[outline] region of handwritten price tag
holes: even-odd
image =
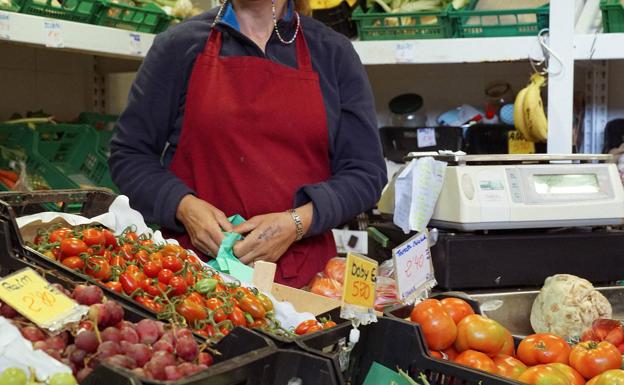
[[[396,63],[414,63],[416,59],[416,48],[414,43],[406,42],[396,43],[395,50],[395,59]]]
[[[47,328],[51,325],[67,316],[75,308],[79,306],[76,302],[59,291],[32,269],[26,268],[0,280],[0,299],[7,303],[26,318],[43,328]]]
[[[11,35],[10,24],[11,26],[10,18],[10,14],[5,12],[0,12],[0,39],[9,40],[11,39]]]
[[[523,137],[523,135],[518,131],[510,131],[508,134],[508,154],[535,154],[535,146],[534,142],[529,141]]]
[[[369,308],[373,308],[376,294],[375,286],[378,269],[378,263],[370,258],[353,253],[348,253],[346,263],[347,267],[345,275],[345,279],[343,293],[343,303],[353,305]]]
[[[44,23],[44,31],[45,37],[46,47],[57,48],[62,48],[64,45],[61,26],[61,23],[57,21],[47,20]]]
[[[402,300],[408,300],[417,295],[424,289],[427,288],[427,283],[435,280],[429,245],[428,238],[426,233],[418,233],[403,244],[393,250],[393,254],[399,297]]]
[[[417,140],[419,148],[436,146],[437,142],[436,143],[435,128],[421,128],[417,130]]]
[[[136,55],[140,56],[142,53],[141,35],[137,33],[129,33],[129,54],[132,55]]]

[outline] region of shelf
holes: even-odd
[[[575,60],[611,60],[624,59],[624,33],[609,33],[609,34],[575,35]]]
[[[425,64],[448,63],[467,63],[500,62],[527,60],[529,56],[535,59],[541,59],[542,55],[537,39],[533,37],[506,37],[502,38],[476,38],[454,39],[416,40],[382,41],[358,41],[352,42],[362,61],[366,65],[377,65],[402,63]]]
[[[0,40],[64,50],[82,52],[88,54],[106,56],[127,59],[142,60],[152,43],[155,35],[93,25],[16,13],[0,11]]]

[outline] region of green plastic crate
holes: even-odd
[[[21,2],[18,0],[10,0],[8,5],[3,3],[0,3],[0,11],[2,11],[19,12],[21,8]]]
[[[170,25],[172,18],[168,15],[159,7],[153,4],[148,4],[142,7],[131,6],[126,4],[122,4],[114,3],[108,0],[99,0],[102,6],[95,20],[95,24],[105,26],[140,32],[151,33],[158,33],[164,31]]]
[[[116,123],[119,117],[120,116],[114,115],[85,112],[80,114],[79,119],[79,123],[88,124],[95,128],[99,136],[99,144],[98,149],[101,154],[108,158],[110,154],[110,141],[115,132]]]
[[[353,11],[352,18],[356,23],[360,40],[390,40],[413,39],[425,39],[448,38],[453,37],[453,26],[448,11],[435,12],[387,13],[377,6],[373,6],[365,12],[359,6]]]
[[[601,0],[600,7],[602,11],[604,32],[609,33],[613,33],[624,32],[624,4],[619,0]]]
[[[549,26],[549,5],[545,5],[541,7],[535,8],[508,10],[475,10],[479,0],[471,0],[469,4],[464,9],[458,10],[451,9],[450,16],[455,26],[457,36],[462,38],[487,37],[537,36],[539,31]]]
[[[49,160],[51,164],[61,171],[80,187],[106,187],[116,192],[118,191],[111,178],[106,157],[99,153],[100,139],[95,129],[88,125],[42,124],[36,127],[37,135],[33,151],[45,159]]]
[[[65,0],[61,1],[55,0],[22,0],[21,13],[29,14],[46,17],[66,20],[84,23],[93,23],[102,6],[98,0]]]

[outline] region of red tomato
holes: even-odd
[[[560,337],[551,334],[543,333],[538,333],[527,337],[519,344],[517,352],[517,357],[526,364],[530,366],[553,363],[557,362],[567,364],[571,349],[567,342]]]
[[[505,330],[505,342],[499,353],[500,354],[508,355],[510,356],[514,356],[515,358],[515,344],[514,339],[510,332],[506,329]]]
[[[461,299],[457,298],[450,297],[439,300],[445,310],[451,317],[457,325],[461,320],[467,316],[475,313],[471,306],[465,301]]]
[[[205,324],[207,325],[203,329],[207,336],[211,338],[214,337],[215,337],[216,333],[214,327],[210,324]]]
[[[86,264],[86,268],[85,273],[98,280],[102,281],[106,281],[110,279],[112,275],[112,271],[110,265],[106,259],[98,256],[88,257]]]
[[[150,298],[146,296],[137,296],[133,299],[140,303],[147,308],[157,313],[161,312],[163,309],[162,305]]]
[[[624,385],[624,370],[616,369],[612,369],[614,370],[609,370],[596,377],[588,382],[586,383],[589,385]],[[594,384],[591,384],[593,380]]]
[[[320,324],[319,323],[316,319],[311,319],[301,322],[295,329],[295,333],[298,335],[303,335],[308,333],[309,329]]]
[[[470,349],[479,351],[491,355],[497,355],[503,348],[507,340],[508,331],[497,322],[479,315],[468,315],[457,325],[457,338],[455,342],[455,348],[459,353]]]
[[[570,385],[568,378],[563,372],[556,368],[548,365],[538,365],[529,368],[520,375],[517,380],[526,384],[533,385]]]
[[[102,232],[101,232],[105,239],[105,247],[114,249],[118,247],[118,245],[115,237],[113,233],[107,229],[103,229]]]
[[[138,235],[134,232],[125,232],[127,233],[123,234],[124,238],[131,241],[137,241],[138,239]]]
[[[148,262],[143,265],[143,271],[147,277],[152,278],[157,278],[159,273],[162,269],[162,267],[157,263],[153,261],[146,261]]]
[[[79,239],[74,237],[69,237],[71,238],[66,238],[61,241],[60,247],[62,255],[65,257],[77,256],[87,251],[87,245],[83,241]]]
[[[519,360],[509,355],[499,354],[493,358],[493,361],[496,366],[496,374],[507,378],[516,379],[527,369],[527,366]]]
[[[127,273],[122,273],[119,278],[119,282],[122,286],[123,290],[127,295],[131,295],[137,291],[140,287],[138,283],[133,277],[132,275]]]
[[[120,282],[114,281],[109,281],[104,285],[113,291],[120,294],[123,292],[123,288]]]
[[[100,230],[93,228],[88,228],[83,230],[82,235],[82,239],[86,244],[88,246],[104,246],[106,243],[106,239],[104,235]]]
[[[622,364],[622,357],[618,349],[612,344],[605,341],[601,342],[589,341],[578,343],[572,350],[569,355],[570,365],[580,373],[584,378],[589,379],[611,369],[619,369]]]
[[[222,301],[220,299],[216,298],[211,298],[207,300],[206,301],[206,305],[210,310],[214,311],[213,318],[213,319],[217,324],[223,321],[228,318],[227,317],[223,309],[219,307],[224,305]]]
[[[72,229],[65,227],[61,227],[51,232],[49,236],[49,242],[52,243],[60,242],[64,239],[68,238],[72,236]]]
[[[440,301],[433,299],[426,299],[413,307],[410,318],[412,322],[420,324],[427,344],[430,350],[443,350],[449,348],[453,343],[457,336],[457,327],[453,320],[444,309]]]
[[[345,258],[334,257],[328,261],[325,267],[324,272],[326,276],[342,284],[344,283],[344,275],[346,271],[346,262]]]
[[[260,319],[258,320],[253,320],[255,321],[248,326],[251,328],[257,328],[262,329],[268,326],[266,319]]]
[[[117,267],[122,269],[126,267],[126,261],[123,257],[119,255],[114,255],[116,256],[111,257],[110,262],[109,262],[112,267]]]
[[[76,270],[80,270],[84,268],[85,264],[83,259],[77,256],[72,256],[74,257],[68,257],[63,259],[62,264],[71,269]]]
[[[336,322],[329,320],[327,321],[326,321],[322,324],[323,328],[324,329],[328,329],[336,326],[337,325]]]
[[[169,284],[174,275],[172,271],[168,269],[163,269],[161,270],[160,270],[157,276],[158,280],[160,283]]]
[[[243,311],[248,313],[255,319],[261,319],[265,317],[266,313],[264,307],[260,301],[256,297],[252,295],[247,295],[239,300],[239,306]]]
[[[128,265],[125,271],[127,273],[133,275],[140,273],[140,270],[138,266],[134,264],[128,264]]]
[[[318,324],[317,325],[313,325],[313,326],[309,328],[305,334],[311,334],[320,331],[324,330],[323,329],[322,325]]]
[[[167,244],[162,248],[161,253],[165,256],[173,256],[178,257],[182,259],[185,259],[187,254],[185,249],[182,247],[178,245],[172,244]]]
[[[237,306],[233,306],[233,312],[228,315],[228,319],[230,319],[235,327],[238,326],[246,327],[247,326],[247,322],[243,311]]]
[[[183,269],[183,264],[181,260],[177,257],[172,255],[165,255],[162,260],[162,268],[170,270],[175,273]]]
[[[136,260],[141,264],[139,265],[144,265],[148,262],[150,261],[149,254],[146,250],[141,249],[136,252],[134,256],[135,260]]]
[[[120,252],[126,260],[130,261],[134,261],[135,259],[133,246],[129,244],[125,244],[121,247]]]
[[[431,357],[438,359],[444,359],[442,353],[438,351],[433,351],[429,350],[429,353]]]
[[[556,368],[566,375],[569,381],[569,385],[585,385],[585,380],[581,374],[569,365],[558,363],[547,364],[550,366]]]
[[[492,359],[485,354],[477,351],[471,350],[466,350],[458,355],[455,360],[456,363],[474,368],[480,370],[491,373],[496,373],[497,368]]]
[[[191,287],[195,285],[196,281],[195,277],[192,271],[190,270],[189,269],[186,273],[185,278],[188,286]]]
[[[197,321],[205,320],[207,318],[207,314],[205,310],[202,306],[191,300],[186,299],[180,303],[176,307],[176,311],[185,318],[188,323],[191,324]]]
[[[203,296],[199,293],[197,292],[193,292],[187,296],[185,300],[187,300],[195,303],[201,306],[203,306],[205,305],[205,301]]]
[[[162,294],[158,285],[159,284],[151,284],[144,288],[146,293],[155,298],[161,296]]]
[[[187,286],[185,278],[184,278],[180,276],[175,276],[170,280],[169,285],[171,286],[172,290],[170,294],[170,295],[177,296],[184,294],[187,290],[188,286]]]

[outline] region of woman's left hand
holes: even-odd
[[[259,260],[271,262],[277,262],[279,259],[296,239],[296,226],[291,216],[288,212],[281,212],[255,216],[243,223],[234,227],[232,231],[240,234],[245,235],[245,239],[236,243],[233,248],[234,254],[238,257],[240,261],[246,264],[250,264]]]

